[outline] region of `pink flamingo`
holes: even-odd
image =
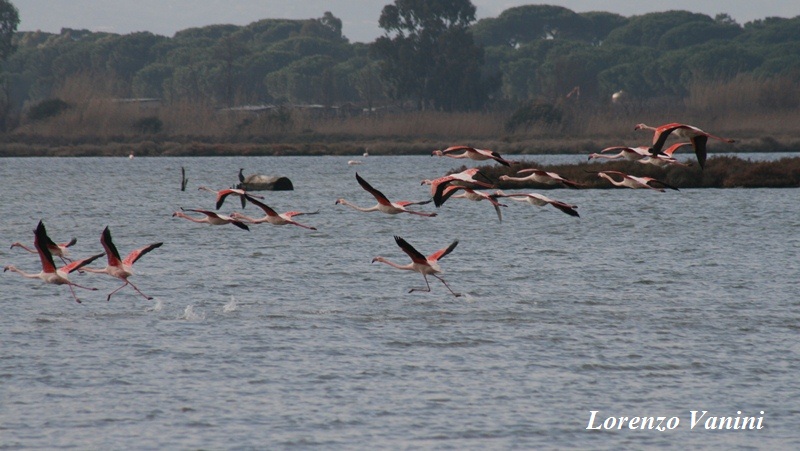
[[[142,292],[132,283],[128,279],[133,273],[133,264],[146,254],[152,250],[162,246],[163,242],[153,243],[130,252],[123,260],[113,242],[108,226],[102,232],[100,240],[108,260],[108,265],[103,269],[99,269],[84,267],[82,270],[93,273],[103,273],[122,280],[124,284],[110,293],[107,297],[107,301],[110,301],[111,296],[129,284],[137,292],[148,300],[154,299],[146,295]]]
[[[502,165],[509,166],[515,162],[504,159],[500,154],[494,151],[485,149],[480,149],[468,146],[452,146],[442,150],[435,150],[432,152],[432,156],[442,156],[457,159],[471,159],[477,161],[483,161],[491,159],[496,161]]]
[[[578,217],[580,216],[576,210],[577,206],[558,201],[537,193],[522,193],[506,194],[498,189],[495,194],[496,197],[506,197],[516,201],[525,202],[531,205],[542,207],[547,205],[551,205],[561,211],[571,216]]]
[[[441,206],[444,202],[450,198],[462,198],[473,201],[479,201],[486,200],[493,205],[499,220],[502,222],[502,213],[499,207],[507,207],[506,205],[499,203],[496,199],[497,196],[488,194],[480,191],[476,191],[468,187],[452,185],[440,184],[436,194],[434,196],[434,200],[436,203],[438,198],[438,206]],[[465,192],[460,194],[455,194],[458,190],[462,190]]]
[[[654,131],[653,141],[652,154],[659,154],[665,143],[669,135],[673,134],[678,137],[689,139],[694,149],[700,167],[703,168],[707,157],[706,145],[709,138],[715,139],[727,143],[734,143],[735,140],[721,137],[710,134],[694,126],[678,123],[671,123],[655,127],[640,123],[635,126],[635,130],[645,129]]]
[[[650,155],[649,148],[645,146],[636,147],[616,146],[601,149],[600,153],[593,153],[589,155],[588,160],[594,159],[605,159],[609,160],[624,159],[630,161],[636,161]],[[605,152],[611,152],[616,150],[619,151],[617,154],[609,155]]]
[[[672,145],[667,149],[662,152],[664,154],[650,154],[647,156],[638,160],[639,163],[646,164],[651,164],[660,167],[674,165],[687,167],[691,164],[681,162],[672,156],[676,149],[692,144],[689,142],[681,142]]]
[[[561,184],[570,187],[576,188],[582,186],[581,184],[564,178],[558,174],[553,172],[548,172],[540,169],[532,168],[518,170],[517,175],[521,174],[530,173],[530,175],[523,177],[517,177],[502,175],[498,178],[502,181],[509,181],[526,182],[531,181],[547,185],[554,185]]]
[[[252,203],[260,208],[265,212],[265,216],[261,218],[254,218],[235,212],[231,214],[231,218],[241,220],[247,221],[254,224],[263,223],[269,223],[275,225],[285,225],[289,224],[313,230],[318,230],[314,227],[308,226],[297,222],[292,219],[294,216],[318,214],[318,212],[305,213],[303,212],[291,211],[279,214],[273,209],[267,205],[254,199],[248,195],[246,195],[247,199]]]
[[[430,185],[431,196],[435,196],[437,191],[440,187],[440,185],[458,181],[475,184],[487,188],[494,188],[493,184],[480,181],[474,178],[479,175],[490,182],[492,181],[477,168],[470,168],[458,173],[446,175],[432,180],[426,179],[421,181],[422,185],[426,184]]]
[[[416,291],[431,291],[427,276],[430,275],[440,280],[456,298],[462,295],[453,291],[444,279],[437,275],[442,272],[441,268],[438,262],[439,260],[450,253],[458,245],[458,239],[451,243],[448,247],[441,249],[426,257],[417,250],[402,238],[398,236],[393,236],[399,247],[411,258],[412,262],[405,265],[401,265],[390,261],[385,258],[380,256],[373,258],[372,263],[377,262],[381,262],[398,269],[418,272],[423,275],[427,288],[410,288],[409,293]]]
[[[436,213],[427,213],[410,210],[405,207],[411,205],[429,204],[430,200],[418,202],[402,201],[392,202],[382,193],[373,187],[356,173],[356,178],[361,187],[373,195],[378,202],[375,206],[366,208],[355,205],[342,198],[337,199],[335,202],[336,205],[340,204],[345,205],[362,212],[368,212],[379,211],[383,213],[390,214],[408,213],[421,216],[432,217],[436,216]]]
[[[218,214],[212,211],[196,209],[182,209],[182,211],[177,211],[171,216],[176,217],[184,218],[197,223],[206,223],[212,225],[217,225],[232,224],[235,226],[245,230],[249,230],[248,226],[242,222],[226,215]],[[199,213],[206,215],[202,218],[195,218],[182,212],[187,211]]]
[[[656,190],[662,192],[666,191],[658,185],[678,191],[678,188],[651,177],[642,177],[634,176],[618,171],[597,171],[598,176],[607,180],[617,187],[625,187],[635,189],[640,189],[644,188]],[[611,174],[622,177],[621,181],[615,180],[611,175]]]
[[[71,282],[68,278],[68,274],[92,262],[105,254],[101,253],[88,258],[72,262],[60,268],[56,268],[51,254],[46,244],[52,241],[47,235],[45,227],[41,220],[34,232],[35,236],[34,245],[39,255],[42,267],[42,272],[34,274],[25,272],[12,265],[4,266],[4,272],[9,271],[15,272],[27,278],[37,278],[46,283],[60,285],[68,285],[75,301],[81,303],[72,287],[76,287],[96,292],[97,288],[91,288],[82,286]]]
[[[46,245],[52,256],[58,256],[66,264],[72,260],[68,257],[69,253],[68,248],[76,244],[77,238],[73,237],[69,242],[57,244],[50,240]],[[10,248],[19,247],[30,253],[37,253],[36,250],[30,248],[19,242],[15,242],[11,244]]]
[[[200,186],[197,190],[202,190],[214,193],[216,194],[216,209],[218,210],[223,204],[226,199],[229,195],[236,195],[240,197],[241,201],[242,208],[244,208],[246,204],[246,199],[245,195],[249,195],[252,197],[257,197],[263,200],[263,196],[259,196],[250,194],[245,191],[246,190],[235,188],[230,188],[217,191],[204,186]]]

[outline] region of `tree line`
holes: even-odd
[[[6,112],[21,112],[35,104],[50,99],[72,79],[91,79],[92,94],[124,98],[156,98],[164,102],[198,102],[216,107],[256,104],[283,104],[356,105],[367,110],[387,105],[403,105],[408,108],[453,111],[514,108],[533,102],[555,103],[575,99],[585,102],[609,102],[613,93],[625,92],[630,98],[649,99],[686,96],[694,84],[727,82],[744,74],[759,79],[784,79],[790,88],[800,81],[800,18],[767,18],[738,25],[727,13],[715,17],[684,11],[666,11],[628,17],[606,12],[579,13],[555,5],[527,5],[507,9],[496,17],[476,20],[474,5],[468,0],[397,0],[385,6],[377,22],[385,32],[372,43],[351,43],[342,32],[342,21],[328,11],[320,18],[301,20],[263,19],[245,26],[215,25],[183,30],[170,37],[141,32],[122,35],[64,28],[60,33],[15,32],[19,17],[4,15],[11,3],[0,0],[0,57],[2,61],[2,99]],[[798,108],[798,94],[766,99],[775,107]]]

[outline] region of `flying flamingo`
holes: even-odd
[[[667,138],[671,133],[678,137],[689,139],[693,147],[699,164],[702,170],[705,163],[707,154],[706,145],[709,137],[727,143],[734,143],[735,140],[721,137],[710,134],[696,127],[689,125],[677,123],[672,123],[654,127],[641,123],[635,126],[635,130],[645,129],[654,131],[653,141],[652,154],[659,154],[665,143]]]
[[[246,196],[249,201],[263,210],[266,215],[261,218],[254,218],[235,212],[231,214],[231,218],[240,220],[247,221],[253,224],[264,223],[269,223],[275,225],[284,225],[289,224],[294,225],[312,230],[318,230],[314,227],[308,226],[297,222],[292,219],[295,216],[317,214],[318,212],[305,213],[303,212],[291,211],[279,214],[273,209],[267,205],[247,195]]]
[[[564,178],[558,174],[553,172],[548,172],[540,169],[532,168],[518,170],[517,174],[531,173],[530,175],[523,177],[517,177],[502,175],[498,178],[502,181],[509,181],[526,182],[531,181],[547,185],[551,185],[562,184],[566,186],[576,188],[582,186],[581,184]]]
[[[642,177],[634,176],[617,171],[600,171],[595,173],[600,177],[606,179],[614,185],[620,187],[625,187],[635,189],[639,189],[646,188],[656,190],[662,192],[666,191],[658,185],[678,191],[678,188],[651,177]],[[622,177],[622,181],[618,181],[613,178],[611,174]]]
[[[119,252],[113,242],[108,226],[102,232],[100,240],[108,260],[108,265],[103,269],[97,269],[85,267],[82,270],[93,273],[104,273],[121,280],[125,283],[110,293],[107,297],[107,301],[110,301],[111,296],[129,284],[137,292],[148,300],[154,299],[146,295],[142,292],[132,283],[128,279],[133,273],[132,265],[148,252],[162,246],[163,242],[153,243],[133,251],[128,254],[125,259],[121,259]]]
[[[15,272],[27,278],[37,278],[46,283],[61,285],[68,285],[75,301],[81,303],[74,291],[73,287],[94,291],[98,289],[81,286],[68,280],[68,274],[92,262],[105,254],[101,253],[88,258],[72,262],[60,268],[56,268],[51,254],[46,244],[51,241],[47,235],[45,227],[41,220],[34,232],[35,236],[34,245],[39,255],[42,267],[42,272],[35,274],[29,274],[19,269],[12,265],[4,266],[4,272],[9,271]]]
[[[356,173],[356,178],[361,187],[373,195],[378,202],[375,206],[366,208],[355,205],[342,198],[336,199],[335,204],[345,205],[362,212],[368,212],[379,211],[388,214],[408,213],[428,217],[433,217],[437,215],[436,213],[427,213],[409,210],[406,207],[410,205],[428,204],[430,200],[418,202],[402,201],[392,202],[382,193],[373,187]]]
[[[249,230],[248,226],[242,222],[226,215],[218,214],[212,211],[196,209],[182,209],[182,211],[177,211],[171,216],[176,217],[184,218],[197,223],[207,223],[211,225],[215,225],[232,224],[244,230]],[[203,214],[205,217],[199,219],[185,214],[183,211],[189,211]]]
[[[479,201],[486,200],[493,205],[499,219],[502,223],[502,213],[499,207],[507,207],[506,205],[499,203],[496,199],[497,196],[488,194],[480,191],[476,191],[468,187],[452,185],[440,184],[434,199],[435,203],[438,198],[438,205],[441,206],[444,202],[450,198],[462,198],[474,201]],[[459,190],[463,190],[465,193],[458,194],[454,194]]]
[[[426,281],[427,289],[417,288],[412,288],[407,292],[422,291],[431,292],[427,275],[431,275],[440,280],[455,297],[461,296],[461,294],[453,292],[445,280],[436,274],[443,272],[437,262],[442,258],[450,253],[458,245],[458,239],[451,243],[448,247],[441,249],[426,257],[418,251],[402,238],[398,236],[393,236],[399,247],[411,258],[412,262],[405,265],[401,265],[390,261],[385,258],[380,256],[373,258],[372,263],[376,262],[381,262],[389,265],[397,269],[415,271],[421,273]]]
[[[676,149],[692,144],[689,142],[681,142],[672,145],[667,149],[662,152],[664,154],[650,154],[647,156],[636,161],[643,164],[650,164],[661,167],[672,165],[684,166],[688,168],[691,164],[681,162],[672,156]]]
[[[57,244],[49,240],[46,246],[50,252],[52,256],[58,256],[66,264],[72,260],[68,257],[69,253],[68,248],[76,244],[77,238],[73,237],[69,242]],[[30,248],[19,242],[15,242],[11,244],[10,248],[19,247],[31,253],[37,253],[36,250]]]
[[[235,188],[231,188],[220,190],[214,190],[204,186],[200,186],[197,190],[202,190],[214,193],[216,194],[216,208],[217,210],[221,207],[228,196],[232,194],[236,195],[240,197],[241,201],[242,208],[244,208],[246,204],[246,200],[245,195],[250,195],[251,197],[255,197],[263,199],[263,196],[259,196],[250,194],[245,191],[246,190]]]
[[[533,206],[543,207],[549,204],[561,211],[571,216],[578,217],[580,216],[576,210],[577,206],[558,201],[537,193],[519,193],[507,194],[499,190],[493,195],[496,197],[506,197],[521,202],[525,202]]]
[[[498,153],[491,150],[474,148],[469,146],[452,146],[442,150],[434,150],[431,155],[433,156],[448,157],[456,159],[471,159],[477,161],[483,161],[491,159],[496,161],[502,165],[509,166],[514,162],[505,159]]]
[[[649,148],[645,146],[636,147],[616,146],[601,149],[600,153],[593,153],[589,155],[588,160],[595,159],[605,159],[609,160],[624,159],[630,161],[636,161],[650,155]],[[620,152],[612,155],[605,154],[607,152],[611,152],[616,150]]]
[[[432,180],[428,179],[422,180],[420,184],[426,184],[430,185],[431,194],[436,204],[435,195],[441,184],[445,186],[449,183],[457,181],[472,183],[487,188],[492,188],[495,186],[489,183],[483,182],[475,179],[476,176],[480,176],[491,183],[491,179],[486,176],[477,168],[470,168],[458,173],[446,175]],[[437,204],[438,207],[441,204]]]

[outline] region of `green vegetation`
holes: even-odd
[[[603,12],[579,13],[551,5],[529,5],[507,9],[497,17],[475,21],[475,8],[469,0],[437,1],[399,0],[387,5],[376,19],[386,34],[371,44],[351,43],[342,33],[342,22],[331,13],[307,20],[262,19],[245,26],[215,25],[183,30],[170,37],[144,32],[122,35],[65,29],[59,33],[15,32],[18,18],[0,23],[0,51],[9,50],[2,64],[5,101],[0,122],[0,155],[128,155],[210,155],[361,154],[424,153],[453,144],[468,144],[509,154],[591,153],[610,145],[645,145],[650,137],[632,131],[635,123],[685,122],[737,140],[736,145],[710,144],[709,151],[800,151],[800,19],[767,18],[740,25],[723,13],[714,17],[683,11],[668,11],[629,17]],[[7,47],[1,39],[6,30],[13,39]],[[12,5],[0,0],[0,12]]]

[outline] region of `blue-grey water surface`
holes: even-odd
[[[800,195],[796,189],[690,189],[660,193],[642,190],[532,190],[579,206],[580,218],[508,200],[502,224],[489,204],[452,198],[432,218],[359,212],[333,202],[340,196],[365,207],[376,201],[355,182],[355,171],[393,200],[422,200],[429,192],[419,181],[444,174],[462,162],[425,156],[369,157],[360,165],[347,165],[348,157],[113,158],[0,158],[0,263],[38,273],[38,257],[8,245],[16,240],[32,244],[34,227],[41,218],[55,242],[78,238],[70,254],[79,258],[101,252],[100,231],[108,225],[121,254],[158,240],[165,244],[137,261],[131,281],[155,300],[147,301],[128,287],[104,300],[121,282],[103,275],[72,273],[71,279],[100,291],[76,290],[83,303],[75,304],[66,286],[47,285],[9,272],[0,274],[0,449],[154,449],[397,448],[492,449],[692,447],[798,449],[800,416]],[[290,176],[296,189],[289,192],[261,192],[276,210],[320,211],[296,220],[317,227],[317,232],[291,226],[254,225],[249,233],[231,226],[210,226],[170,217],[179,207],[213,209],[215,196],[196,187],[225,188],[235,183],[238,171]],[[458,239],[458,248],[440,262],[449,285],[466,296],[455,298],[433,277],[430,293],[406,292],[425,285],[421,275],[370,261],[379,254],[405,265],[409,261],[392,237],[399,234],[426,255]],[[599,418],[646,416],[679,417],[675,430],[586,430],[593,409]],[[707,416],[763,416],[763,430],[710,430],[690,424],[690,411],[708,411]],[[234,198],[221,208],[226,213],[242,210]],[[180,168],[185,166],[190,185],[180,190]],[[249,204],[244,212],[255,216],[261,211]],[[431,204],[416,209],[435,211]]]

